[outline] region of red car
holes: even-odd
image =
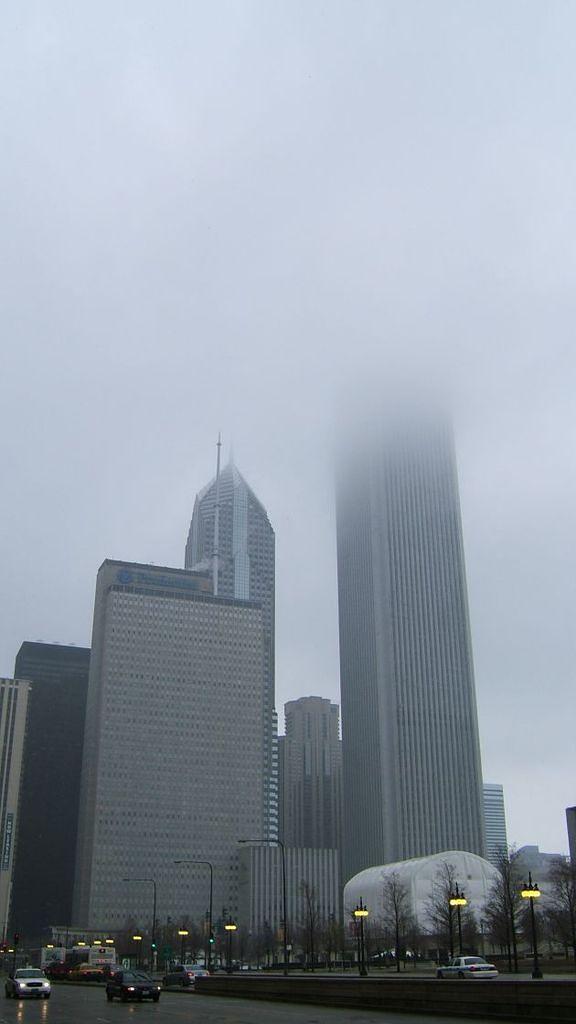
[[[52,980],[67,978],[73,966],[73,965],[65,963],[61,961],[53,961],[46,964],[44,970],[46,976]]]

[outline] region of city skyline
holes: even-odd
[[[339,704],[332,454],[336,424],[348,410],[358,374],[386,383],[398,363],[424,381],[441,378],[453,400],[484,772],[505,786],[509,838],[546,849],[567,849],[564,808],[575,804],[573,777],[575,550],[572,537],[576,503],[573,315],[576,223],[573,190],[576,155],[571,101],[576,85],[574,4],[526,1],[519,19],[516,4],[362,0],[331,4],[246,4],[176,5],[169,19],[156,0],[80,5],[24,5],[8,0],[5,11],[2,126],[6,143],[0,174],[5,203],[0,294],[5,344],[2,479],[6,493],[0,531],[0,672],[8,678],[23,640],[90,644],[94,573],[106,556],[179,567],[195,493],[212,475],[218,430],[267,509],[276,531],[276,704],[313,692]]]

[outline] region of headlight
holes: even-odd
[[[132,992],[135,991],[135,987],[133,986],[128,986],[127,990]]]

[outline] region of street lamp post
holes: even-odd
[[[541,893],[536,883],[532,883],[531,872],[529,872],[528,883],[524,882],[521,897],[529,900],[531,921],[533,953],[533,962],[532,979],[540,979],[544,976],[539,965],[537,943],[536,920],[534,908],[534,900],[540,897]]]
[[[358,930],[359,948],[358,965],[359,963],[359,974],[364,977],[367,976],[367,970],[365,960],[364,922],[364,919],[368,917],[369,912],[362,902],[362,897],[360,897],[359,903],[356,907],[353,912],[356,922]]]
[[[455,906],[457,910],[459,945],[459,954],[463,955],[462,927],[461,914],[461,907],[466,906],[467,902],[464,893],[460,891],[457,882],[454,888],[454,892],[450,894],[449,902],[450,912]],[[451,955],[453,958],[452,914],[451,911],[450,914],[450,931]]]
[[[185,939],[189,934],[189,930],[182,928],[178,930],[178,934],[181,938],[181,956],[180,961],[182,965],[184,962],[184,947]]]
[[[124,878],[123,882],[151,883],[153,887],[153,910],[151,936],[151,964],[152,970],[156,970],[156,953],[157,955],[155,933],[156,927],[157,905],[157,885],[155,879],[149,878]]]
[[[134,942],[138,944],[137,947],[138,952],[137,955],[137,963],[141,966],[143,966],[142,961],[142,935],[138,934],[134,934],[132,937]]]
[[[264,844],[275,845],[279,847],[281,852],[282,874],[282,895],[283,917],[283,953],[284,957],[283,972],[284,976],[288,976],[288,930],[287,907],[286,884],[286,870],[285,847],[283,841],[276,839],[256,838],[258,839],[238,839],[239,844]]]
[[[211,968],[211,961],[213,940],[213,867],[212,863],[206,860],[188,859],[183,860],[176,860],[173,864],[180,865],[186,865],[195,864],[207,866],[209,868],[210,876],[209,903],[208,940],[205,950],[205,969],[210,972]]]
[[[237,924],[230,919],[225,923],[224,927],[228,935],[228,961],[227,974],[233,974],[232,961],[232,938],[233,934],[237,929]]]

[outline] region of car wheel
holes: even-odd
[[[444,978],[444,974],[443,971],[439,970],[437,972],[437,978],[442,979]]]
[[[124,1003],[128,1001],[128,997],[127,993],[122,992],[120,996],[121,1002],[125,1002]]]
[[[51,993],[46,993],[44,996],[45,999],[50,999]]]
[[[153,996],[152,998],[155,1003],[159,1002],[160,996],[159,992],[158,994],[154,995]]]
[[[187,983],[185,980],[181,980],[180,984],[182,988],[186,987]]]
[[[466,975],[461,971],[459,971],[458,974],[458,978],[463,979],[465,979]]]

